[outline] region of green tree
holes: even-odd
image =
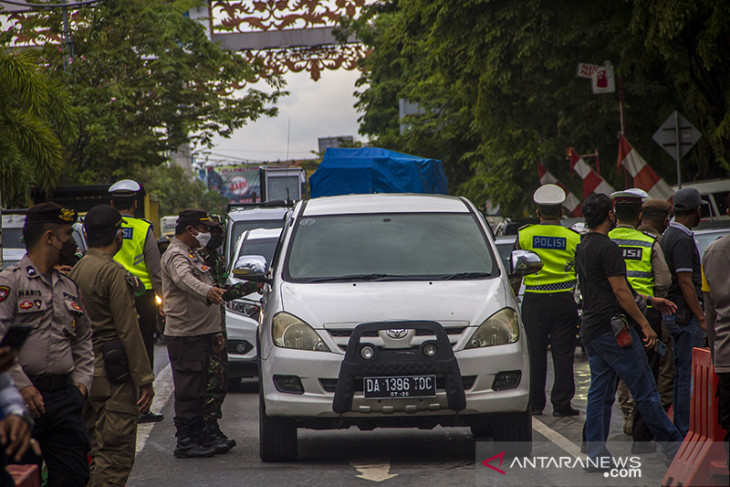
[[[26,190],[31,183],[49,190],[59,178],[64,168],[65,145],[74,137],[73,113],[68,92],[56,81],[39,70],[28,53],[13,52],[0,46],[0,188],[2,199],[9,206],[26,206]]]
[[[255,76],[258,68],[247,64],[239,55],[225,51],[207,39],[203,25],[185,16],[188,8],[201,4],[200,0],[108,0],[74,11],[72,19],[73,56],[67,69],[63,70],[63,55],[57,43],[44,43],[40,55],[49,72],[65,82],[78,109],[78,135],[70,146],[68,171],[64,175],[64,182],[97,183],[110,182],[137,166],[157,166],[168,159],[168,153],[184,143],[210,145],[214,135],[230,136],[234,130],[263,115],[273,115],[277,111],[272,105],[282,93],[280,79],[270,77],[268,91],[250,88],[238,89]],[[18,18],[19,26],[11,35],[22,33],[29,36],[42,31],[47,38],[61,37],[62,18],[60,9],[47,10]]]
[[[575,76],[577,62],[597,64],[610,60],[624,81],[627,138],[652,166],[670,182],[675,176],[673,161],[651,140],[651,135],[675,108],[699,124],[706,139],[684,159],[684,180],[713,176],[726,158],[722,140],[729,125],[724,108],[730,84],[723,61],[728,45],[728,17],[717,2],[658,2],[582,2],[575,0],[527,0],[516,3],[502,0],[390,0],[370,9],[370,17],[348,24],[372,50],[365,67],[358,107],[363,111],[361,131],[370,136],[374,144],[443,159],[451,193],[466,195],[481,207],[487,197],[514,215],[531,206],[531,193],[538,185],[536,161],[540,161],[579,195],[583,195],[579,177],[570,174],[565,148],[573,146],[580,152],[600,151],[602,173],[615,187],[623,187],[623,178],[617,172],[618,95],[592,95],[589,81]],[[412,128],[399,134],[398,99],[402,98],[419,104],[422,113],[404,119]],[[672,32],[671,26],[679,26],[679,34]]]

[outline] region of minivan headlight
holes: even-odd
[[[482,323],[468,342],[465,348],[469,349],[514,343],[519,339],[519,319],[516,311],[510,308],[504,308],[494,314]]]
[[[274,316],[272,322],[272,332],[274,344],[280,347],[293,349],[317,351],[330,352],[329,348],[311,326],[306,323],[295,316],[285,312],[281,312]]]

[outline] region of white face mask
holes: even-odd
[[[210,232],[204,233],[198,232],[195,236],[196,239],[199,243],[201,247],[205,247],[209,241],[211,237],[211,236]]]

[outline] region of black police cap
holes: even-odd
[[[191,225],[202,224],[213,228],[219,224],[211,220],[210,216],[205,210],[194,208],[188,208],[180,212],[176,223],[179,225],[181,224],[186,226]]]
[[[77,221],[77,214],[75,210],[65,208],[58,204],[53,202],[47,202],[35,205],[28,209],[26,214],[25,225],[36,224],[54,224],[71,225]]]
[[[88,234],[99,234],[108,233],[119,229],[124,221],[119,211],[111,206],[106,204],[93,207],[87,214],[84,220],[84,228]]]

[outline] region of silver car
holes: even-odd
[[[319,198],[298,203],[284,229],[270,270],[253,271],[256,261],[243,259],[235,264],[251,279],[267,282],[258,335],[260,362],[260,455],[263,461],[285,461],[297,457],[297,428],[400,427],[470,426],[474,436],[514,442],[515,454],[530,454],[532,435],[529,407],[529,366],[527,344],[516,301],[486,220],[467,199],[437,195],[371,194]],[[510,264],[514,275],[527,275],[543,266],[534,252],[514,251]]]
[[[242,377],[253,377],[257,375],[257,359],[256,338],[261,305],[261,294],[253,293],[226,303],[225,316],[228,340],[229,379],[231,385],[236,384]],[[277,242],[281,233],[279,228],[269,229],[257,228],[246,230],[241,234],[236,242],[233,250],[234,262],[240,258],[247,258],[247,256],[263,256],[267,264],[271,262]],[[243,280],[235,276],[231,265],[229,269],[229,284],[235,284]]]

